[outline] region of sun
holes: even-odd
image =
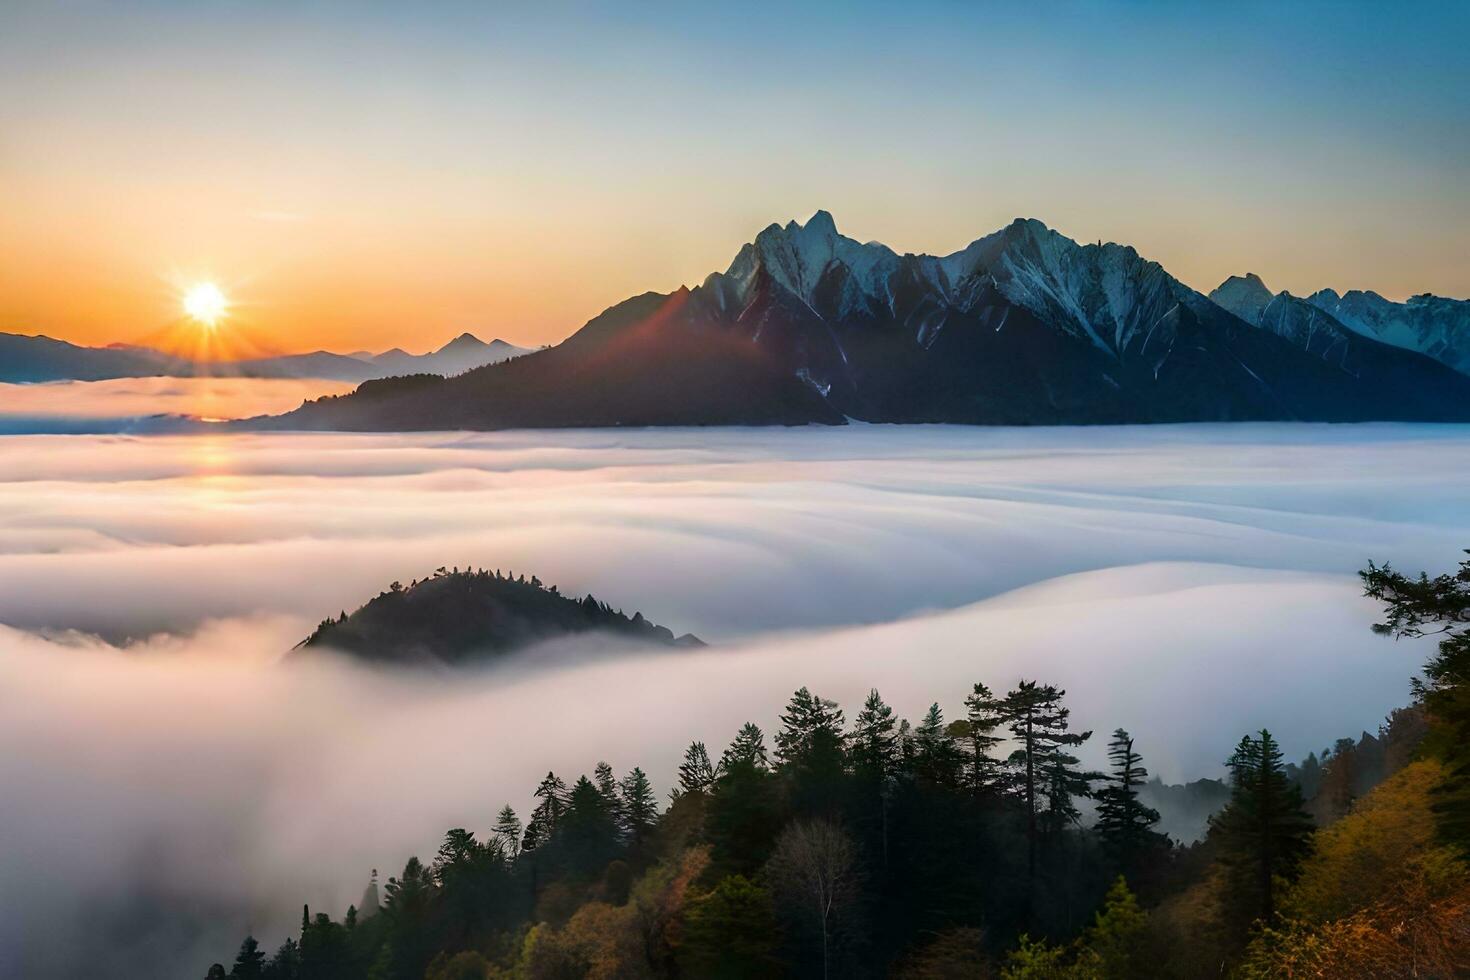
[[[183,307],[189,317],[208,327],[213,327],[228,309],[228,301],[220,289],[213,282],[202,282],[189,287],[183,297]]]

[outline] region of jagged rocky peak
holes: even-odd
[[[1230,276],[1209,294],[1209,299],[1249,323],[1259,325],[1266,309],[1276,296],[1257,274],[1249,272],[1244,276]]]
[[[836,266],[845,272],[863,294],[871,295],[882,290],[886,278],[897,267],[898,257],[892,250],[878,243],[861,243],[838,232],[832,214],[820,209],[804,225],[791,220],[784,226],[773,223],[758,234],[755,241],[743,246],[724,275],[742,298],[748,295],[762,270],[775,282],[810,305],[825,277]]]

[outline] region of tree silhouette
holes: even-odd
[[[690,793],[703,793],[712,786],[718,774],[710,759],[708,752],[703,742],[695,741],[690,744],[686,750],[683,762],[679,765],[677,794]]]
[[[1039,797],[1050,795],[1054,808],[1059,806],[1064,795],[1074,790],[1079,783],[1085,784],[1085,775],[1071,768],[1077,760],[1063,751],[1065,747],[1080,745],[1091,737],[1091,731],[1076,733],[1068,731],[1070,710],[1060,704],[1066,692],[1051,685],[1040,685],[1034,681],[1022,681],[1004,700],[1002,708],[1007,725],[1019,745],[1011,758],[1018,771],[1018,792],[1023,802],[1026,821],[1028,880],[1035,884],[1038,848],[1041,833]]]
[[[1276,879],[1289,876],[1310,848],[1311,820],[1303,810],[1300,789],[1286,778],[1281,765],[1281,754],[1273,737],[1264,728],[1257,737],[1248,735],[1242,738],[1228,763],[1232,774],[1232,797],[1224,809],[1210,819],[1210,836],[1220,850],[1220,859],[1230,871],[1230,892],[1239,923],[1257,919],[1271,924],[1276,912]]]
[[[1140,801],[1137,790],[1148,779],[1148,770],[1143,767],[1141,757],[1134,749],[1134,738],[1121,728],[1114,731],[1108,750],[1112,771],[1107,778],[1109,785],[1097,793],[1097,829],[1118,866],[1127,874],[1134,871],[1141,856],[1150,849],[1168,844],[1168,838],[1151,829],[1160,819],[1160,814]]]
[[[985,684],[977,682],[965,700],[966,710],[965,749],[968,759],[967,779],[970,786],[981,796],[996,797],[1005,791],[1007,782],[1006,762],[991,753],[1005,740],[998,732],[1006,721],[1003,702],[995,697]]]

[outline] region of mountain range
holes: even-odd
[[[151,376],[198,377],[307,378],[357,382],[403,374],[432,374],[451,376],[530,352],[499,339],[485,343],[467,332],[437,350],[416,356],[396,348],[377,355],[366,352],[339,354],[325,351],[232,361],[202,361],[171,355],[149,347],[126,345],[87,348],[47,337],[0,333],[0,382],[23,383],[75,380],[88,381]]]
[[[289,415],[248,421],[250,427],[361,430],[694,424],[840,424],[846,421],[1052,424],[1272,420],[1470,420],[1470,377],[1452,367],[1447,352],[1464,350],[1464,324],[1434,319],[1457,301],[1387,304],[1378,320],[1365,312],[1340,320],[1321,293],[1311,302],[1271,293],[1256,279],[1226,281],[1211,297],[1200,294],[1130,247],[1114,243],[1079,244],[1034,219],[1020,219],[948,256],[905,254],[840,235],[830,214],[820,211],[805,223],[772,224],[739,250],[729,267],[694,288],[635,296],[607,310],[557,346],[449,379],[414,377],[368,382],[351,394],[309,402]]]

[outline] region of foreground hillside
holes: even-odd
[[[1109,772],[1086,771],[1074,753],[1093,736],[1072,726],[1064,690],[1025,680],[1003,694],[976,682],[953,721],[935,703],[915,725],[899,719],[875,689],[849,720],[841,708],[802,687],[788,701],[773,738],[747,723],[718,757],[697,741],[687,748],[670,802],[662,808],[640,767],[618,779],[605,763],[570,784],[551,772],[539,783],[529,820],[505,805],[483,835],[451,828],[430,863],[412,858],[381,886],[375,873],[361,901],[340,918],[303,908],[301,932],[267,956],[253,937],[244,940],[232,969],[214,965],[209,978],[432,980],[603,977],[1002,977],[1019,980],[1161,977],[1456,977],[1470,969],[1470,873],[1467,869],[1466,658],[1470,649],[1470,561],[1457,574],[1415,580],[1371,565],[1364,583],[1389,609],[1380,631],[1404,637],[1445,629],[1414,708],[1396,713],[1368,746],[1377,786],[1369,786],[1352,740],[1344,739],[1317,768],[1309,800],[1301,767],[1286,767],[1268,730],[1245,735],[1229,756],[1230,791],[1201,844],[1183,848],[1155,830],[1160,817],[1139,795],[1148,777],[1141,747],[1121,728],[1108,739]]]
[[[303,650],[328,649],[376,662],[461,664],[491,658],[534,644],[590,632],[612,635],[632,642],[668,646],[702,646],[691,633],[676,638],[670,629],[646,621],[639,612],[630,617],[589,596],[579,599],[568,597],[537,580],[481,570],[440,570],[431,577],[405,587],[397,582],[355,612],[326,620],[297,648]]]
[[[1077,243],[1033,219],[1019,220],[948,256],[898,254],[878,243],[863,244],[838,233],[830,215],[820,211],[806,224],[771,225],[741,249],[726,272],[710,274],[697,288],[637,296],[605,311],[559,346],[449,380],[418,378],[364,385],[354,394],[318,400],[280,418],[253,420],[251,426],[300,429],[381,430],[635,425],[840,423],[844,421],[1037,424],[1279,420],[1470,420],[1470,377],[1422,351],[1394,345],[1338,322],[1330,311],[1284,294],[1270,318],[1199,294],[1126,245]]]

